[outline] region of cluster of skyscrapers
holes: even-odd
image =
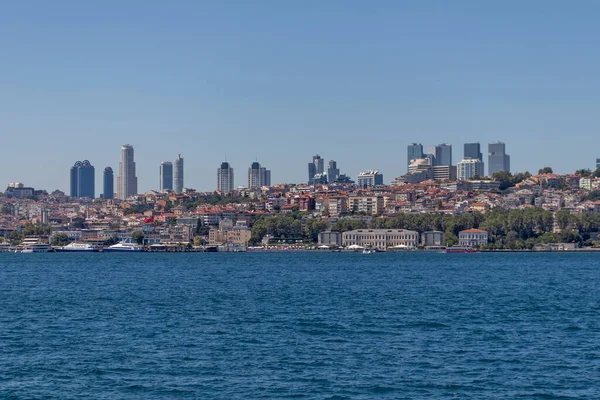
[[[430,147],[426,155],[423,151],[423,145],[419,143],[413,143],[407,146],[407,163],[410,171],[411,164],[415,165],[422,165],[427,164],[432,167],[443,166],[452,166],[452,144],[442,144]],[[457,165],[457,179],[469,179],[475,176],[485,176],[485,166],[480,143],[465,143],[464,148],[463,159]],[[488,144],[488,171],[487,175],[491,176],[495,173],[505,171],[510,171],[510,157],[506,152],[505,144],[501,142]],[[430,162],[419,161],[427,158]]]
[[[183,168],[183,157],[178,153],[174,163],[167,161],[161,162],[159,170],[159,187],[161,192],[172,191],[178,194],[183,192],[184,171]]]
[[[138,184],[136,172],[136,164],[134,158],[134,147],[128,144],[121,147],[121,160],[119,164],[119,174],[117,178],[117,198],[124,200],[127,198],[138,194]],[[70,171],[70,195],[73,197],[86,198],[95,198],[95,169],[88,160],[76,162]],[[183,158],[178,154],[173,167],[173,163],[169,162],[163,162],[160,166],[160,190],[173,190],[177,193],[181,193],[183,189]],[[103,176],[103,192],[102,197],[106,199],[111,199],[115,197],[114,188],[114,176],[113,169],[109,166],[104,169]]]
[[[246,188],[251,189],[260,188],[264,186],[271,186],[271,171],[262,166],[257,160],[250,165],[248,169],[247,184]],[[221,163],[220,167],[217,170],[217,190],[223,194],[227,194],[234,191],[234,168],[226,161]]]
[[[317,154],[312,158],[312,162],[308,163],[308,184],[320,184],[333,183],[339,181],[339,178],[344,176],[340,175],[340,171],[337,167],[336,161],[332,160],[329,161],[327,171],[325,169],[324,159]]]

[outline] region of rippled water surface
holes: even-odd
[[[555,398],[600,398],[600,254],[462,254],[408,253],[357,254],[313,253],[181,254],[0,254],[0,398],[19,399],[119,398],[278,399],[367,399],[470,398],[474,399]]]

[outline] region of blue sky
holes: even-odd
[[[216,169],[226,156],[236,171],[236,185],[245,184],[248,165],[256,159],[272,171],[273,183],[306,181],[307,164],[315,153],[337,161],[342,172],[353,176],[365,169],[380,169],[386,182],[406,171],[406,145],[415,141],[427,146],[445,142],[452,143],[454,163],[461,159],[463,142],[480,141],[486,153],[488,141],[506,141],[513,171],[536,170],[548,164],[560,173],[593,166],[600,149],[596,148],[600,111],[600,61],[598,53],[600,2],[509,1],[499,2],[465,1],[199,1],[32,1],[3,2],[0,14],[0,127],[1,140],[0,184],[17,181],[39,188],[69,190],[69,169],[76,160],[89,159],[96,168],[97,194],[101,189],[101,171],[108,165],[117,171],[121,144],[130,143],[135,147],[140,192],[158,187],[158,164],[181,153],[185,159],[185,186],[203,190],[216,189]]]

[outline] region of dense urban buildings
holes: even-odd
[[[217,171],[217,190],[223,194],[227,194],[234,191],[234,171],[228,162],[222,162],[220,166]]]
[[[111,167],[105,167],[103,174],[103,199],[114,199],[114,176],[113,171]]]
[[[121,161],[119,167],[119,175],[117,179],[117,198],[124,200],[131,196],[137,195],[137,186],[136,165],[134,159],[134,150],[132,146],[127,144],[122,146],[121,153]]]
[[[169,161],[165,161],[160,164],[159,173],[159,190],[162,192],[169,191],[173,190],[173,163]]]
[[[173,180],[175,193],[179,194],[182,193],[184,186],[184,160],[180,153],[178,154],[175,160],[174,165]]]
[[[510,156],[506,154],[505,143],[501,142],[494,143],[490,143],[488,146],[488,175],[491,176],[495,173],[500,172],[510,172]]]
[[[383,185],[383,175],[377,170],[367,170],[359,173],[357,179],[357,183],[358,187],[365,188],[372,187],[380,185]]]
[[[78,197],[95,198],[95,169],[87,159],[83,161],[77,161],[71,169],[70,172],[70,193],[71,197]]]
[[[248,188],[260,188],[264,186],[271,186],[271,171],[262,166],[257,162],[253,162],[248,170]]]

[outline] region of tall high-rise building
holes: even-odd
[[[488,175],[491,176],[495,173],[505,171],[510,173],[510,156],[506,154],[505,143],[501,142],[488,144]]]
[[[223,162],[220,166],[217,171],[217,190],[224,194],[228,194],[234,190],[234,171],[228,162]]]
[[[407,146],[407,166],[410,165],[411,160],[421,159],[425,156],[423,152],[423,145],[420,143],[413,143]]]
[[[265,186],[271,186],[270,175],[270,171],[263,167],[262,168],[258,162],[253,162],[248,170],[248,188],[259,188]]]
[[[174,186],[174,190],[177,194],[182,193],[184,185],[184,160],[180,153],[178,154],[175,160],[174,165],[174,172],[173,176]]]
[[[73,197],[80,197],[95,198],[95,169],[87,159],[83,161],[77,161],[71,169],[70,172],[70,195]]]
[[[477,160],[483,161],[480,143],[465,143],[464,146],[464,150],[463,159],[469,159],[467,158],[475,159],[479,159]]]
[[[308,164],[308,180],[309,184],[310,184],[314,176],[318,174],[323,174],[324,172],[324,160],[325,159],[321,158],[318,154],[314,156],[313,155],[312,162]]]
[[[134,150],[132,146],[127,144],[122,146],[121,153],[121,161],[119,167],[119,175],[117,179],[117,198],[124,200],[131,196],[137,195],[137,186],[136,165],[134,161]]]
[[[439,166],[452,165],[452,144],[438,144],[440,145],[430,147],[428,151],[432,158],[433,162],[432,166]]]
[[[340,171],[337,167],[337,165],[336,161],[332,160],[330,160],[328,164],[327,177],[328,183],[332,183],[336,181],[340,175]]]
[[[104,169],[103,178],[103,197],[106,199],[113,199],[114,197],[114,176],[113,171],[111,167],[107,167]]]
[[[484,163],[480,160],[476,158],[465,158],[457,164],[457,176],[459,180],[467,180],[477,176],[481,177],[485,175],[484,168]]]
[[[164,192],[169,190],[173,190],[173,163],[169,161],[165,161],[160,164],[159,173],[160,176],[159,181],[160,192]]]
[[[70,172],[70,196],[73,197],[78,197],[78,174],[79,168],[81,165],[81,161],[78,161],[71,167]]]

